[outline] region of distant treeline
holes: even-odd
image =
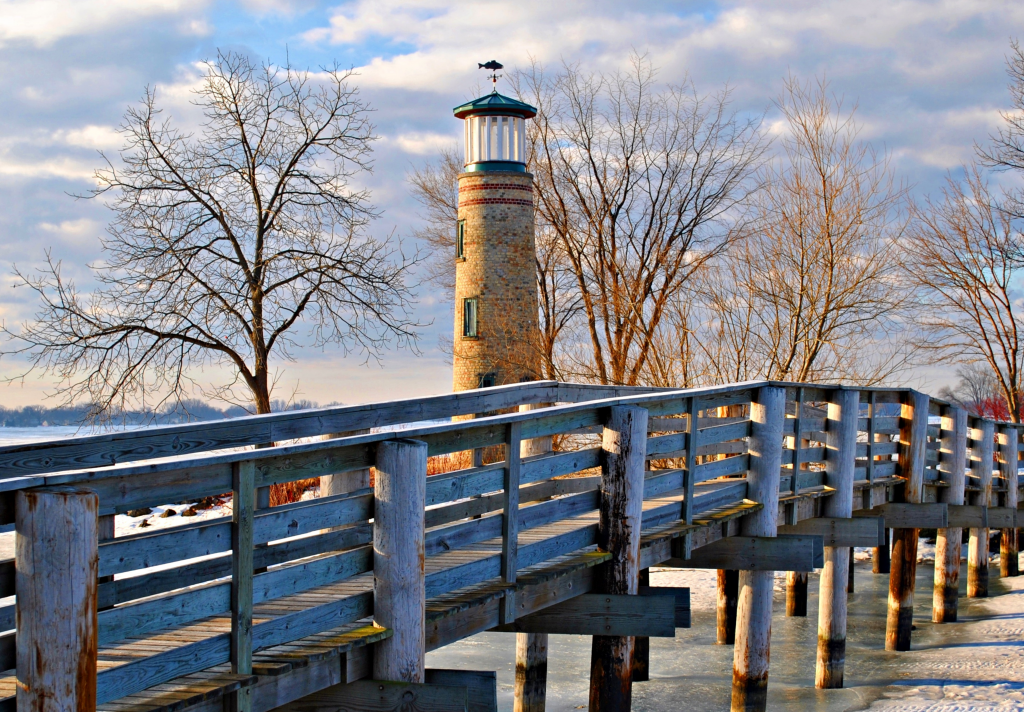
[[[108,416],[109,421],[131,425],[146,425],[173,424],[234,418],[251,414],[239,405],[233,405],[223,409],[199,400],[187,400],[154,410],[125,411]],[[0,427],[79,426],[93,422],[96,409],[90,404],[50,408],[36,405],[13,408],[0,407]],[[306,400],[290,402],[276,400],[272,402],[272,411],[298,410],[319,407],[318,403]]]

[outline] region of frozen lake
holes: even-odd
[[[782,711],[822,710],[830,712],[871,709],[892,712],[957,712],[969,710],[1024,710],[1024,578],[998,579],[998,565],[992,568],[991,598],[982,600],[960,599],[960,623],[935,625],[930,622],[933,566],[927,562],[918,564],[913,651],[893,654],[884,650],[888,576],[871,574],[870,562],[859,561],[856,567],[856,591],[851,597],[844,690],[814,690],[817,625],[817,575],[811,575],[808,618],[785,618],[785,592],[777,584],[773,621],[768,709]],[[651,639],[650,681],[633,685],[634,712],[718,712],[730,708],[732,647],[715,645],[714,572],[673,573],[672,585],[692,585],[692,628],[678,630],[675,639]],[[427,655],[428,667],[498,670],[500,710],[511,710],[515,640],[510,634],[488,632]],[[590,640],[580,636],[550,636],[547,709],[552,712],[586,709],[588,698]],[[961,595],[966,587],[966,562],[961,576]]]

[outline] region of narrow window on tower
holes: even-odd
[[[464,302],[463,337],[478,337],[478,300],[475,298],[466,298]]]
[[[492,373],[488,373],[479,375],[479,388],[487,388],[494,387],[496,383],[496,374]]]
[[[456,251],[456,258],[465,258],[464,248],[465,236],[465,220],[459,220],[457,224]]]

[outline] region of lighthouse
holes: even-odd
[[[536,108],[495,91],[454,109],[455,117],[464,121],[465,159],[464,170],[458,177],[458,216],[455,245],[456,276],[453,357],[455,391],[526,381],[538,377],[536,345],[538,331],[533,177],[526,169],[526,121],[536,115]]]

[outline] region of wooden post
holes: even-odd
[[[737,600],[738,602],[739,570],[717,570],[717,621],[716,644],[723,645],[731,645],[735,644]]]
[[[92,491],[71,487],[52,487],[17,491],[15,496],[16,550],[17,708],[21,712],[92,712],[96,707],[98,635],[97,616],[98,590],[98,496]]]
[[[808,578],[808,572],[791,572],[787,572],[786,601],[786,617],[807,617]]]
[[[732,710],[764,710],[766,706],[774,571],[741,571],[739,577],[739,589],[732,694]],[[758,390],[755,401],[751,405],[751,435],[749,441],[748,498],[763,504],[763,509],[742,519],[741,535],[769,537],[776,535],[786,393],[784,388],[765,386]]]
[[[1005,500],[1002,505],[1016,512],[1018,501],[1018,466],[1020,434],[1017,426],[1008,424],[1000,426],[1000,468],[1006,487]],[[1002,529],[1000,548],[1000,576],[1005,577],[1019,576],[1017,529],[1012,527]]]
[[[649,637],[645,636],[635,636],[634,641],[632,668],[632,678],[633,682],[642,682],[649,681],[649,673],[650,657],[649,652],[650,646]],[[650,574],[649,569],[642,569],[639,574],[638,583],[640,587],[650,587]]]
[[[855,592],[855,547],[849,547],[849,566],[848,568],[849,572],[847,586],[847,593],[850,594]]]
[[[891,566],[890,558],[891,536],[891,530],[885,527],[884,534],[884,547],[874,547],[872,555],[872,572],[876,574],[889,574]]]
[[[636,595],[638,588],[639,552],[647,434],[648,411],[642,407],[611,407],[603,436],[604,457],[601,489],[598,546],[613,555],[602,567],[596,581],[597,592],[622,595]],[[631,674],[633,638],[625,636],[593,636],[589,710],[593,712],[617,712],[630,709],[632,678]]]
[[[252,629],[253,625],[254,547],[254,522],[256,498],[255,475],[255,461],[250,460],[232,464],[233,496],[231,537],[232,541],[231,636],[230,657],[232,672],[239,674],[251,674],[253,649]],[[253,703],[251,685],[234,692],[232,703],[232,712],[251,712]]]
[[[545,708],[548,634],[535,634],[517,633],[516,638],[516,658],[514,700],[514,712],[544,712]]]
[[[803,424],[804,388],[797,388],[794,406],[794,431],[793,444],[791,492],[795,494],[799,493],[799,474],[803,467],[801,455],[801,449],[809,446],[809,441],[801,437],[804,431]],[[787,572],[786,579],[786,617],[806,617],[807,613],[808,576],[807,572]],[[786,523],[796,524],[795,520]]]
[[[370,468],[365,468],[329,475],[321,475],[319,479],[320,487],[319,497],[326,497],[350,492],[370,487]],[[370,433],[367,428],[353,431],[328,434],[321,436],[324,441]]]
[[[971,464],[973,476],[978,480],[980,491],[974,494],[972,504],[984,507],[991,506],[991,483],[994,466],[994,424],[991,420],[976,418],[974,424]],[[967,596],[975,598],[988,597],[989,538],[989,528],[969,528]]]
[[[516,665],[514,695],[514,712],[544,712],[546,696],[546,683],[548,640],[548,633],[516,633]],[[522,458],[546,454],[552,452],[552,436],[521,440],[520,453]],[[527,404],[519,406],[520,413],[545,407],[549,404]]]
[[[937,529],[932,620],[936,623],[953,622],[957,620],[962,539],[962,528]],[[941,429],[942,433],[940,457],[940,469],[949,487],[938,488],[939,501],[954,505],[962,505],[964,501],[967,455],[968,420],[966,410],[952,405],[943,416]]]
[[[820,574],[818,638],[815,686],[820,689],[834,689],[843,687],[845,656],[847,609],[847,590],[852,563],[852,549],[847,547],[824,546],[824,565]],[[834,392],[828,404],[826,438],[825,484],[834,489],[833,494],[823,500],[822,517],[852,517],[859,410],[859,391],[843,389]]]
[[[505,465],[503,477],[503,505],[501,571],[502,579],[507,585],[515,584],[518,565],[519,490],[521,473],[521,422],[515,422],[508,425],[506,429]],[[511,624],[515,619],[515,592],[506,590],[499,613],[499,624]]]
[[[416,440],[400,439],[378,443],[376,460],[374,530],[374,624],[393,630],[392,636],[375,644],[373,652],[373,677],[377,680],[417,683],[424,683],[425,619],[424,539],[427,459],[428,444]]]
[[[916,574],[918,529],[893,529],[892,535],[894,544],[892,553],[885,646],[889,651],[905,651],[910,649],[912,627],[914,587]],[[926,453],[927,433],[930,400],[928,396],[915,391],[905,392],[902,406],[899,451],[899,470],[904,479],[903,500],[910,503],[921,503],[923,496],[923,483]]]

